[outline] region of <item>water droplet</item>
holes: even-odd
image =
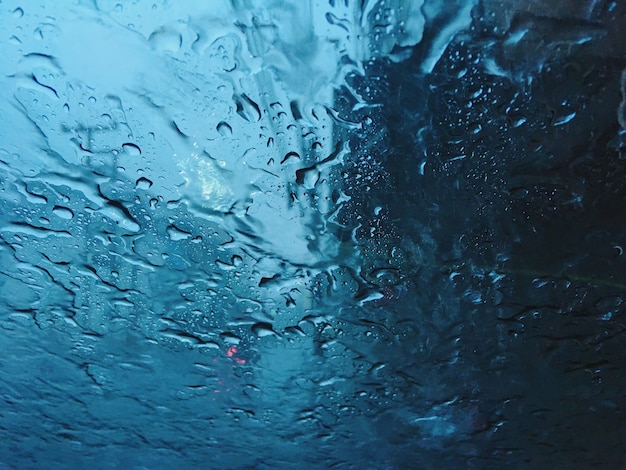
[[[279,336],[273,329],[271,324],[264,322],[257,322],[252,327],[252,331],[255,335],[259,337],[272,336]]]
[[[302,115],[299,109],[298,103],[295,101],[291,101],[290,104],[291,111],[293,116],[296,121],[302,119]]]
[[[288,152],[284,157],[281,162],[281,164],[283,164],[288,160],[291,158],[295,158],[300,159],[300,155],[296,152],[290,151],[292,152]]]
[[[166,52],[175,53],[182,47],[182,37],[180,33],[172,29],[162,27],[152,33],[148,39],[153,49],[161,53]]]
[[[232,333],[228,332],[224,332],[220,334],[221,339],[222,339],[226,344],[237,345],[241,342],[241,338],[238,336]]]
[[[261,118],[261,112],[259,106],[245,94],[235,95],[234,94],[233,99],[235,101],[237,113],[244,119],[249,122],[258,122]]]
[[[187,239],[191,237],[191,233],[184,231],[173,225],[170,225],[166,230],[168,235],[171,240],[176,241],[183,240]]]
[[[52,210],[53,213],[59,217],[63,218],[68,220],[73,218],[74,217],[74,213],[68,208],[61,206],[54,206]]]
[[[140,177],[140,178],[136,180],[136,188],[141,189],[148,189],[153,185],[152,181],[144,177]]]
[[[297,326],[289,326],[285,328],[285,333],[286,333],[302,337],[306,336],[305,332],[303,331],[301,327]]]
[[[141,155],[141,150],[139,146],[133,143],[125,143],[121,146],[127,154],[135,156],[137,155]]]
[[[515,128],[519,127],[524,124],[527,120],[525,117],[521,117],[516,119],[512,122],[513,127]]]
[[[319,180],[320,176],[320,171],[315,167],[310,168],[306,168],[302,169],[296,171],[296,183],[302,185],[307,189],[313,189]]]
[[[233,135],[232,127],[227,123],[223,121],[222,121],[217,124],[216,129],[221,135],[225,137],[229,137]]]
[[[575,111],[566,115],[556,118],[553,123],[554,126],[558,126],[563,125],[573,120],[576,115]]]
[[[471,124],[470,125],[468,129],[470,133],[474,134],[478,134],[482,129],[482,125],[480,123],[476,122]]]

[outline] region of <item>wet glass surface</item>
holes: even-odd
[[[626,187],[626,5],[616,1],[374,0],[197,2],[84,0],[57,2],[0,1],[0,332],[0,468],[394,468],[624,468],[625,405]]]

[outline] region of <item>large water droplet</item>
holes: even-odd
[[[257,322],[252,327],[252,331],[255,335],[259,337],[274,336],[280,336],[273,329],[272,325],[270,323],[262,322]]]
[[[140,177],[140,178],[136,180],[136,188],[145,190],[150,188],[153,184],[153,182],[147,178],[143,177]]]
[[[140,155],[142,154],[141,150],[139,146],[133,143],[125,143],[121,146],[127,154],[135,156]]]
[[[71,219],[75,216],[74,215],[73,211],[66,207],[62,206],[54,206],[52,210],[53,213],[59,217],[67,220]]]
[[[184,231],[177,227],[173,225],[170,225],[167,229],[167,233],[170,239],[174,241],[189,239],[191,237],[191,233]]]
[[[249,122],[258,122],[261,118],[261,112],[259,106],[245,94],[235,95],[232,97],[236,104],[236,110],[239,115],[244,119]]]
[[[216,128],[219,133],[224,137],[228,137],[232,136],[233,132],[232,127],[227,123],[223,121],[222,121],[217,124]]]

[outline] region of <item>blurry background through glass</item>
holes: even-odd
[[[350,469],[440,468],[625,468],[626,316],[626,3],[606,0],[316,0],[146,1],[78,0],[60,2],[3,0],[0,11],[0,468],[319,468]]]

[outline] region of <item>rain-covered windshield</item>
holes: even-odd
[[[626,71],[626,3],[606,0],[233,0],[229,1],[3,0],[0,9],[0,469],[320,468],[349,469],[624,468],[626,421]]]

